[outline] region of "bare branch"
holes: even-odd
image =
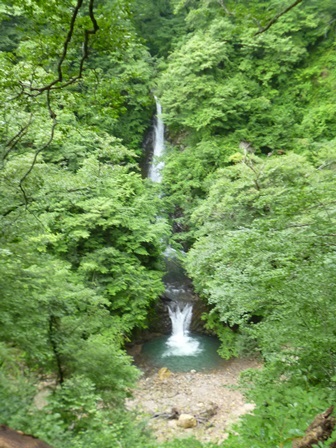
[[[79,77],[83,76],[82,75],[84,63],[85,60],[88,56],[88,47],[89,37],[90,35],[94,35],[99,29],[98,23],[97,22],[95,18],[93,10],[94,0],[90,0],[89,9],[89,14],[91,21],[93,25],[93,29],[89,30],[85,30],[85,37],[83,45],[83,56],[81,60],[80,65]]]
[[[89,0],[89,15],[92,25],[92,29],[85,29],[82,51],[82,56],[79,65],[79,73],[62,84],[63,78],[63,64],[66,59],[70,42],[73,36],[76,22],[80,8],[83,6],[83,0],[77,0],[77,3],[72,14],[67,35],[63,44],[63,50],[57,65],[57,71],[58,75],[56,79],[44,86],[40,87],[33,87],[20,82],[21,91],[18,96],[24,95],[31,97],[36,97],[46,92],[47,98],[47,105],[50,117],[53,121],[50,136],[45,145],[38,149],[35,153],[31,166],[19,181],[19,187],[23,195],[26,207],[28,203],[28,198],[23,185],[36,163],[38,155],[50,145],[54,137],[55,129],[57,125],[56,115],[51,106],[50,93],[52,90],[61,89],[74,83],[82,77],[84,69],[84,64],[89,55],[89,44],[90,36],[95,34],[100,29],[94,14],[94,0]],[[20,130],[6,145],[7,149],[4,155],[3,160],[7,158],[9,154],[14,148],[27,131],[32,121],[32,115],[29,122],[24,126]]]
[[[63,44],[63,50],[59,61],[57,67],[58,77],[47,85],[39,88],[32,88],[29,90],[35,90],[39,92],[39,94],[43,93],[44,91],[49,90],[56,84],[63,81],[63,75],[62,66],[64,62],[67,55],[69,45],[72,38],[78,13],[83,4],[83,0],[77,0],[77,5],[76,5],[70,21],[69,31]]]
[[[26,125],[24,125],[16,135],[15,135],[6,143],[5,148],[8,148],[4,154],[2,160],[4,162],[10,153],[15,147],[21,139],[27,132],[29,127],[32,122],[32,114],[30,114],[29,120]]]
[[[57,78],[48,84],[42,87],[29,87],[29,90],[37,92],[36,94],[27,94],[30,96],[38,96],[46,91],[61,89],[76,82],[78,80],[82,78],[84,68],[84,64],[89,55],[89,43],[90,35],[94,35],[99,30],[99,26],[95,17],[93,9],[94,5],[94,0],[90,0],[89,7],[89,15],[93,28],[84,30],[84,35],[82,55],[80,62],[78,75],[74,76],[64,83],[56,86],[56,84],[62,83],[63,79],[63,72],[62,67],[67,55],[68,47],[74,32],[75,24],[79,11],[83,4],[83,0],[78,0],[71,19],[68,33],[63,45],[63,51],[57,66],[58,78]]]
[[[263,172],[264,165],[262,165],[261,170],[258,172],[254,167],[253,162],[250,158],[248,153],[250,152],[254,152],[254,150],[251,144],[247,142],[241,142],[240,147],[240,148],[244,150],[244,157],[242,161],[246,166],[252,170],[256,177],[255,176],[254,183],[256,188],[259,192],[261,189],[261,185],[260,187],[259,179]]]
[[[232,14],[226,6],[223,0],[218,0],[219,5],[222,7],[227,15],[231,15]]]
[[[278,21],[278,19],[284,15],[296,6],[304,0],[297,0],[285,9],[279,13],[272,19],[269,21],[267,25],[254,34],[254,36],[264,33],[266,31],[274,24]]]
[[[24,87],[21,82],[19,82],[20,92],[14,96],[7,99],[7,102],[10,102],[15,100],[19,98],[23,95],[24,91]]]
[[[318,234],[315,236],[320,237],[336,237],[336,233],[329,233],[325,234],[319,234],[318,236]]]
[[[40,148],[35,152],[33,160],[31,165],[27,171],[20,180],[19,183],[19,187],[23,195],[25,204],[26,204],[26,209],[28,205],[28,198],[25,190],[23,186],[23,184],[26,179],[29,175],[33,169],[36,163],[39,154],[49,146],[53,140],[55,132],[55,129],[57,125],[56,115],[52,109],[51,107],[50,100],[50,90],[48,90],[47,93],[47,106],[49,111],[50,117],[51,117],[53,121],[51,129],[50,136],[47,142]]]
[[[83,0],[78,0],[72,16],[71,18],[69,30],[67,36],[63,45],[63,51],[57,67],[58,75],[58,79],[57,79],[51,83],[50,87],[54,84],[62,81],[63,79],[62,66],[67,54],[69,44],[71,40],[74,30],[75,24],[77,17],[79,11],[83,3]]]

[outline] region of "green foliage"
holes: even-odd
[[[277,19],[267,31],[256,34],[287,6],[277,0],[269,2],[216,2],[206,0],[198,2],[174,2],[176,10],[187,9],[186,21],[189,31],[162,65],[158,88],[172,145],[167,153],[163,179],[166,202],[178,233],[175,238],[188,249],[186,267],[198,292],[212,307],[206,323],[222,339],[222,354],[226,357],[237,353],[261,354],[266,366],[263,373],[252,378],[254,387],[248,397],[257,404],[253,415],[246,416],[223,447],[238,447],[292,446],[292,440],[302,434],[316,414],[331,405],[334,395],[336,329],[332,317],[335,313],[335,200],[335,107],[332,99],[334,88],[335,5],[330,1],[302,3]]]
[[[86,145],[86,150],[93,146],[98,134],[103,131],[121,138],[140,155],[143,135],[150,124],[153,102],[149,84],[152,77],[152,69],[149,55],[144,46],[139,43],[130,19],[129,4],[122,2],[98,2],[94,9],[94,13],[100,28],[95,34],[89,35],[88,57],[84,61],[82,53],[84,30],[92,28],[85,2],[76,19],[71,40],[68,45],[66,57],[62,60],[61,51],[64,47],[67,35],[65,31],[69,28],[73,10],[71,2],[64,2],[51,10],[47,4],[32,5],[28,2],[17,2],[13,12],[9,5],[7,13],[29,21],[34,33],[24,35],[14,53],[1,52],[0,100],[2,105],[2,118],[3,126],[0,131],[0,141],[4,143],[3,153],[4,157],[10,157],[13,151],[39,151],[41,147],[48,150],[53,161],[61,161],[59,150],[67,163],[74,158],[74,152],[79,157],[78,140],[82,140],[78,135],[89,137],[90,143]],[[49,83],[55,83],[50,91],[46,87]],[[60,69],[62,81],[57,82]],[[47,33],[45,27],[46,19],[49,23]],[[81,64],[84,68],[80,74]]]
[[[176,439],[172,441],[164,443],[163,445],[159,445],[160,448],[201,448],[206,447],[211,448],[216,446],[217,445],[209,444],[203,444],[195,439],[193,438],[184,438],[180,439]]]
[[[203,1],[196,3],[188,3],[189,12],[187,19],[191,32],[182,39],[163,65],[158,89],[170,135],[175,148],[167,155],[164,176],[164,186],[176,225],[185,233],[177,237],[188,247],[193,243],[190,217],[200,198],[206,197],[210,178],[215,170],[236,161],[235,156],[244,144],[258,155],[277,154],[292,150],[300,153],[313,150],[314,145],[334,138],[336,128],[334,103],[330,94],[334,89],[334,20],[335,7],[329,2],[311,2],[293,9],[278,20],[268,31],[255,36],[256,31],[284,8],[282,2],[224,2]]]
[[[243,416],[240,423],[232,428],[231,435],[228,440],[224,442],[223,447],[228,448],[255,448],[276,447],[291,448],[294,440],[303,436],[305,431],[317,414],[323,412],[330,404],[333,398],[326,392],[319,388],[306,390],[305,388],[286,383],[274,385],[269,385],[264,382],[263,387],[258,389],[257,392],[251,394],[256,405],[256,409],[250,414]]]
[[[149,1],[140,0],[136,0],[133,5],[134,11],[134,19],[135,25],[139,33],[146,43],[152,55],[161,57],[167,55],[178,40],[178,38],[182,37],[186,29],[184,21],[185,14],[183,10],[178,14],[173,13],[171,2],[167,0],[153,0]]]
[[[11,417],[27,413],[32,401],[35,391],[35,389],[32,383],[33,377],[29,377],[25,372],[24,366],[25,361],[23,353],[1,342],[0,347],[0,399],[1,403],[6,403],[6,406],[1,406],[0,411],[0,420],[5,423],[10,421]]]
[[[0,240],[0,326],[1,350],[0,395],[6,406],[2,410],[1,422],[41,437],[56,447],[110,447],[121,443],[130,446],[145,446],[146,434],[122,410],[124,401],[139,374],[122,347],[134,328],[146,327],[147,310],[163,289],[161,253],[167,229],[165,222],[157,219],[161,206],[154,188],[140,177],[137,164],[144,134],[150,124],[153,102],[150,86],[152,67],[149,54],[135,34],[128,2],[94,2],[93,13],[99,27],[95,33],[87,33],[87,53],[85,57],[85,30],[92,30],[95,24],[87,2],[83,2],[71,29],[70,25],[75,9],[72,1],[57,3],[14,1],[1,6],[1,19],[7,19],[1,42],[0,99],[1,103]],[[33,401],[37,384],[47,376],[57,385],[46,408],[37,411]],[[8,35],[15,37],[12,47],[7,44]]]
[[[142,326],[145,315],[144,311],[150,301],[155,300],[162,289],[160,266],[158,262],[162,247],[161,238],[165,230],[165,223],[161,220],[156,220],[158,201],[153,198],[151,189],[146,187],[140,177],[124,167],[101,162],[102,157],[106,162],[111,155],[105,151],[100,155],[88,157],[83,163],[82,167],[74,174],[66,170],[57,170],[51,169],[48,173],[48,183],[40,191],[37,211],[48,232],[39,236],[38,244],[47,245],[51,251],[69,261],[74,269],[82,275],[87,284],[101,293],[110,303],[110,310],[123,316],[123,324],[124,332],[128,332],[135,325]]]
[[[282,1],[211,1],[187,2],[95,1],[93,13],[99,27],[94,31],[95,23],[86,1],[80,8],[72,29],[68,28],[74,13],[74,1],[53,2],[5,1],[0,8],[0,100],[1,104],[0,241],[0,380],[1,422],[36,435],[56,447],[87,448],[122,446],[149,448],[157,446],[133,416],[122,411],[122,404],[138,374],[122,347],[135,328],[145,328],[148,310],[163,289],[161,252],[168,233],[163,208],[173,217],[178,241],[188,248],[186,266],[200,295],[213,307],[206,324],[222,340],[221,355],[227,358],[243,353],[260,353],[266,365],[262,373],[246,374],[245,388],[251,387],[248,396],[257,406],[222,446],[229,447],[291,446],[292,440],[303,432],[313,417],[333,401],[336,372],[335,333],[335,149],[336,115],[332,92],[335,88],[335,3],[331,0],[304,2],[277,19],[267,31],[255,34],[286,7]],[[163,182],[164,202],[158,196],[156,188],[140,178],[138,164],[144,135],[151,123],[154,106],[151,90],[154,85],[162,103],[171,144],[166,156]],[[55,382],[47,407],[37,410],[34,401],[38,384],[47,376]],[[160,444],[167,448],[204,446],[191,438]],[[147,41],[151,53],[168,59],[155,66],[142,41]],[[159,80],[152,78],[160,70]]]
[[[283,16],[265,33],[254,34],[285,8],[282,2],[181,2],[176,9],[188,7],[187,23],[190,31],[162,66],[159,91],[173,146],[168,152],[163,176],[167,203],[178,233],[176,237],[189,250],[186,266],[198,292],[213,308],[206,323],[222,339],[222,353],[225,357],[239,353],[261,353],[266,365],[264,376],[253,378],[255,389],[249,396],[257,405],[254,415],[247,416],[223,446],[242,447],[291,446],[294,438],[302,434],[314,416],[332,404],[336,363],[334,347],[336,330],[332,317],[335,313],[335,259],[334,246],[335,206],[335,109],[332,103],[334,85],[335,5],[328,1],[304,3]],[[237,329],[234,334],[227,326]]]
[[[113,406],[108,407],[97,392],[93,381],[84,376],[77,375],[65,381],[62,387],[58,387],[48,398],[49,405],[39,410],[30,402],[28,407],[17,410],[12,395],[8,394],[8,403],[15,406],[11,410],[11,417],[2,412],[1,418],[3,422],[13,427],[19,428],[28,433],[32,433],[51,444],[56,448],[82,448],[86,447],[93,448],[97,447],[108,448],[120,445],[125,446],[133,446],[137,448],[149,448],[155,446],[142,424],[136,422],[133,415]],[[21,406],[25,403],[21,398]]]
[[[292,375],[302,376],[304,371],[310,381],[328,382],[335,372],[334,334],[335,328],[331,317],[334,312],[334,270],[333,229],[335,217],[334,201],[335,151],[326,154],[320,153],[316,165],[309,163],[306,158],[292,154],[278,158],[269,158],[266,162],[256,158],[246,158],[242,163],[218,172],[218,177],[213,183],[208,197],[193,214],[193,221],[201,228],[197,233],[197,242],[188,254],[187,267],[194,280],[195,286],[214,306],[221,321],[231,325],[238,325],[246,330],[252,338],[257,338],[264,357],[271,362],[285,363]]]
[[[221,323],[218,316],[216,314],[214,309],[209,314],[204,316],[204,318],[206,321],[205,328],[216,334],[221,343],[221,345],[218,351],[219,355],[226,360],[239,355],[240,354],[237,349],[237,335],[229,328]]]

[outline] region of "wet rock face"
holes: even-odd
[[[171,334],[172,330],[172,326],[168,311],[168,304],[170,299],[165,296],[156,303],[154,311],[150,320],[148,331],[154,333],[160,333],[166,335]],[[192,319],[190,329],[191,332],[200,333],[207,333],[204,327],[204,322],[201,318],[202,315],[208,311],[208,309],[204,302],[201,301],[198,296],[194,295],[190,301],[193,306]]]
[[[192,332],[200,333],[204,333],[208,334],[204,327],[205,323],[201,318],[203,314],[208,312],[210,310],[209,309],[203,301],[197,296],[195,296],[195,299],[193,303],[193,314],[192,318],[191,327],[190,328]]]
[[[154,310],[150,319],[148,330],[150,332],[159,333],[167,335],[171,334],[172,326],[168,311],[167,301],[164,299],[159,299],[156,304]]]
[[[154,133],[155,119],[153,119],[150,125],[144,138],[142,146],[143,148],[143,154],[140,161],[140,166],[142,175],[144,178],[148,177],[148,174],[151,161],[153,153],[154,141]],[[154,109],[153,112],[154,114]]]

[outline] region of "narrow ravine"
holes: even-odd
[[[165,255],[167,272],[164,278],[166,289],[164,299],[171,322],[172,329],[171,334],[157,337],[142,345],[132,347],[135,362],[143,373],[132,398],[126,404],[128,409],[137,411],[140,419],[148,419],[148,425],[153,431],[159,442],[181,437],[195,436],[200,441],[222,442],[227,436],[227,431],[231,424],[241,415],[253,409],[253,404],[246,403],[242,394],[236,389],[240,373],[248,368],[258,367],[254,360],[242,359],[224,360],[216,353],[220,343],[217,339],[203,334],[198,334],[190,332],[194,298],[191,282],[186,275],[174,250],[168,246]],[[161,183],[161,171],[164,166],[162,159],[164,152],[164,127],[161,117],[162,109],[157,101],[157,115],[154,136],[153,156],[148,176],[153,182]],[[189,428],[179,427],[179,418],[181,414],[189,415],[194,421],[194,426]]]
[[[170,337],[162,336],[143,345],[142,352],[144,356],[143,362],[147,359],[148,363],[158,367],[167,367],[173,371],[207,370],[220,366],[221,360],[217,353],[219,343],[216,338],[200,334],[191,333],[191,326],[195,296],[192,289],[191,281],[185,273],[180,261],[178,252],[168,245],[164,253],[166,268],[166,273],[163,279],[165,286],[164,300],[171,322],[172,331]],[[165,147],[164,134],[165,130],[162,118],[162,108],[156,97],[156,116],[154,129],[153,150],[152,160],[149,169],[148,175],[149,179],[156,183],[160,183],[162,179],[162,170],[164,166],[163,158]]]

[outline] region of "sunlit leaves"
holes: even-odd
[[[251,332],[251,336],[259,338],[260,347],[266,359],[273,359],[288,348],[297,359],[297,365],[310,365],[317,356],[315,346],[325,347],[321,352],[321,358],[310,373],[311,380],[314,375],[322,381],[327,373],[333,376],[335,367],[335,353],[327,349],[333,345],[335,327],[330,316],[334,315],[334,248],[335,202],[335,184],[334,155],[329,151],[327,156],[321,153],[319,162],[314,166],[301,156],[291,155],[266,160],[248,159],[234,166],[218,172],[207,199],[196,210],[192,219],[200,228],[194,248],[189,252],[187,265],[197,288],[214,305],[220,320],[231,325],[237,324]],[[254,321],[261,323],[253,326]],[[314,336],[307,336],[312,332]]]
[[[153,100],[149,84],[152,74],[151,62],[147,51],[137,38],[130,17],[130,6],[127,1],[107,2],[94,2],[94,13],[100,29],[94,34],[90,32],[85,51],[85,30],[93,29],[94,23],[86,1],[74,17],[76,1],[56,2],[17,1],[4,6],[4,13],[13,14],[11,24],[15,40],[10,47],[4,42],[6,53],[1,54],[0,84],[1,116],[1,175],[0,216],[2,233],[0,241],[1,339],[16,349],[24,367],[36,372],[37,376],[51,375],[56,383],[64,384],[64,394],[58,393],[59,412],[68,407],[68,414],[52,418],[37,416],[30,426],[35,433],[40,434],[39,417],[44,419],[45,432],[58,443],[55,433],[57,427],[62,434],[58,437],[60,446],[65,446],[62,432],[79,417],[70,403],[83,408],[89,417],[82,420],[81,431],[98,424],[105,418],[101,413],[95,420],[96,395],[119,406],[138,374],[123,350],[125,341],[135,327],[145,327],[148,308],[162,290],[160,257],[167,228],[163,220],[157,219],[161,206],[155,190],[141,178],[136,161],[142,151],[141,144],[145,130],[150,124]],[[27,423],[15,406],[4,422],[27,429]],[[78,386],[77,375],[81,378],[82,393],[75,397]],[[71,398],[67,396],[67,383],[72,385]],[[111,440],[120,431],[108,431]],[[12,381],[1,377],[4,386]],[[14,27],[19,23],[23,24],[20,31]],[[71,29],[71,17],[76,19]]]

